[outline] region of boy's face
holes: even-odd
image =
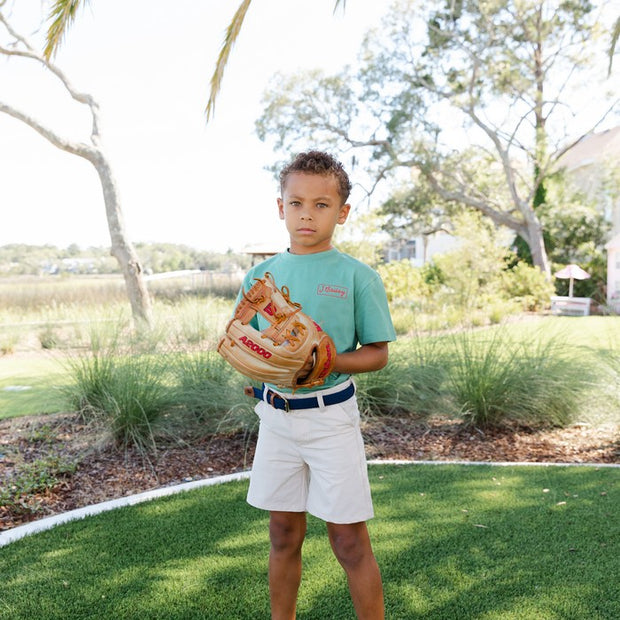
[[[321,175],[301,172],[290,174],[285,183],[282,197],[278,199],[279,217],[284,220],[290,237],[290,252],[294,254],[308,254],[322,252],[332,248],[332,237],[337,224],[342,224],[346,221],[350,208],[349,204],[341,204],[341,198],[338,189],[338,182],[334,175]]]

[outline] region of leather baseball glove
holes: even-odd
[[[256,380],[295,390],[322,385],[334,367],[336,351],[333,341],[310,317],[303,313],[301,305],[290,300],[288,288],[284,285],[281,290],[276,286],[272,274],[268,272],[261,278],[256,278],[255,284],[243,296],[226,328],[217,350],[231,365],[244,375]],[[256,330],[249,322],[258,313],[270,323],[263,331]]]

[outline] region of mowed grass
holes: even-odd
[[[0,419],[28,415],[35,415],[60,412],[65,409],[66,403],[61,388],[71,380],[66,368],[51,354],[44,353],[36,357],[30,356],[21,357],[14,355],[0,356]]]
[[[430,619],[540,620],[573,619],[610,619],[620,617],[617,559],[620,553],[618,469],[586,467],[418,465],[374,465],[369,468],[377,517],[368,524],[384,581],[387,617],[395,620]],[[4,578],[0,596],[0,619],[205,618],[253,619],[270,617],[267,585],[268,515],[245,504],[246,480],[187,492],[65,524],[0,548],[0,573]],[[304,575],[299,595],[298,618],[320,620],[354,618],[344,575],[331,552],[323,523],[311,517],[304,549]]]

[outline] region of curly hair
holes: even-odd
[[[325,152],[312,150],[314,151],[303,152],[298,154],[293,161],[282,170],[279,175],[281,191],[284,193],[284,186],[289,175],[300,172],[302,173],[324,175],[334,175],[338,183],[342,204],[346,203],[350,194],[352,187],[350,180],[342,164],[331,155]]]

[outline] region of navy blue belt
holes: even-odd
[[[298,398],[288,399],[268,389],[265,395],[264,384],[262,388],[258,388],[249,386],[245,388],[246,395],[263,400],[275,408],[287,411],[299,409],[320,408],[321,404],[318,398],[313,396]],[[355,392],[355,386],[352,381],[346,388],[338,392],[323,395],[322,400],[324,405],[330,405],[344,402],[353,396]]]

